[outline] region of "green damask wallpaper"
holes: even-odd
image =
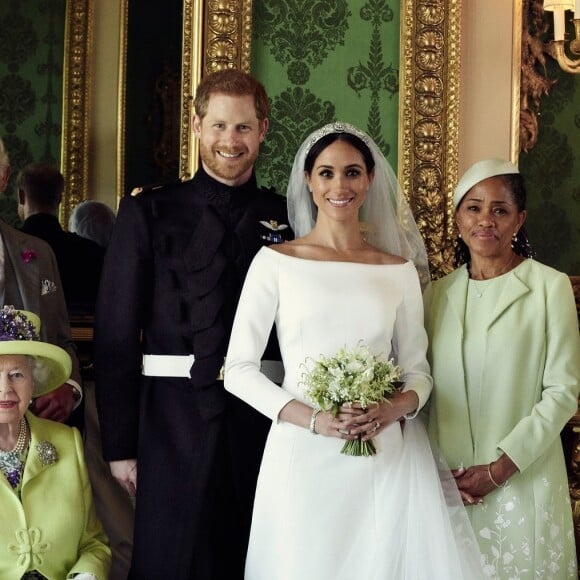
[[[557,80],[549,95],[542,97],[539,120],[539,138],[537,144],[527,153],[520,154],[519,163],[520,169],[525,178],[528,196],[528,217],[527,226],[530,239],[539,260],[571,275],[580,275],[580,76],[563,72],[554,60],[548,57],[546,71],[548,77]],[[573,29],[570,22],[566,38],[573,38]],[[545,40],[552,37],[550,30]]]
[[[311,131],[331,121],[340,120],[352,123],[369,133],[388,157],[395,170],[397,161],[399,77],[399,36],[400,9],[399,2],[380,0],[253,0],[252,73],[264,83],[271,102],[270,129],[262,148],[257,170],[259,182],[285,193],[288,177],[295,154],[300,144]]]
[[[29,162],[42,161],[60,165],[62,117],[62,69],[64,49],[64,31],[66,0],[19,0],[0,3],[0,133],[11,161],[12,176],[6,192],[0,192],[0,217],[9,223],[18,225],[17,202],[13,188],[14,179],[18,171]]]

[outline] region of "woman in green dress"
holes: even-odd
[[[523,226],[526,216],[524,182],[515,165],[501,159],[487,159],[474,164],[459,181],[454,196],[459,237],[456,271],[431,284],[425,291],[426,326],[430,341],[429,357],[434,383],[429,412],[429,432],[453,471],[480,545],[485,571],[490,578],[505,579],[525,578],[560,579],[577,578],[577,565],[568,486],[560,433],[565,424],[577,412],[580,386],[580,341],[574,297],[568,276],[535,261]]]

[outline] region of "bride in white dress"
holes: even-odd
[[[288,190],[289,215],[297,240],[259,251],[248,273],[237,312],[226,360],[225,387],[273,420],[257,486],[245,578],[249,580],[457,580],[482,578],[477,545],[451,475],[435,461],[424,429],[416,415],[428,399],[432,386],[426,355],[427,343],[418,270],[425,281],[428,276],[427,261],[421,237],[389,164],[370,137],[351,125],[335,122],[311,134],[297,152]],[[391,355],[403,370],[404,387],[390,402],[364,409],[342,407],[336,418],[329,412],[317,412],[305,395],[302,377],[304,360],[334,355],[341,348],[353,349],[362,339],[374,354]],[[286,374],[281,389],[260,372],[260,359],[275,322]],[[372,438],[378,452],[372,457],[356,457],[340,454],[345,439]]]

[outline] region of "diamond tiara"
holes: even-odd
[[[329,134],[336,133],[346,133],[354,135],[363,141],[368,146],[370,142],[369,136],[351,124],[343,122],[334,122],[324,126],[313,133],[309,140],[305,152],[307,156],[310,150],[320,139]]]

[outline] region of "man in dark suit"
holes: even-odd
[[[40,239],[22,233],[0,220],[0,306],[9,305],[36,313],[41,318],[41,339],[59,346],[68,352],[73,362],[73,369],[69,381],[57,390],[35,400],[32,409],[38,416],[63,422],[69,419],[73,409],[81,397],[80,374],[75,345],[71,337],[67,311],[56,261],[53,252],[47,244]],[[0,192],[5,190],[10,173],[10,165],[8,156],[0,138]]]
[[[268,98],[261,84],[249,75],[232,69],[205,76],[197,90],[193,130],[200,143],[201,165],[192,180],[123,198],[105,261],[97,309],[96,340],[97,397],[105,458],[110,461],[112,472],[131,494],[137,494],[133,559],[130,578],[144,580],[171,578],[175,580],[242,580],[256,480],[269,421],[225,391],[220,374],[241,289],[250,262],[260,247],[289,237],[285,198],[258,188],[253,167],[268,127]]]
[[[64,231],[58,220],[58,211],[65,185],[63,176],[55,166],[44,163],[33,163],[24,167],[19,173],[16,180],[19,201],[18,212],[23,223],[21,231],[45,240],[51,247],[56,257],[69,313],[74,314],[94,314],[96,298],[104,256],[104,249],[94,242],[76,234]]]

